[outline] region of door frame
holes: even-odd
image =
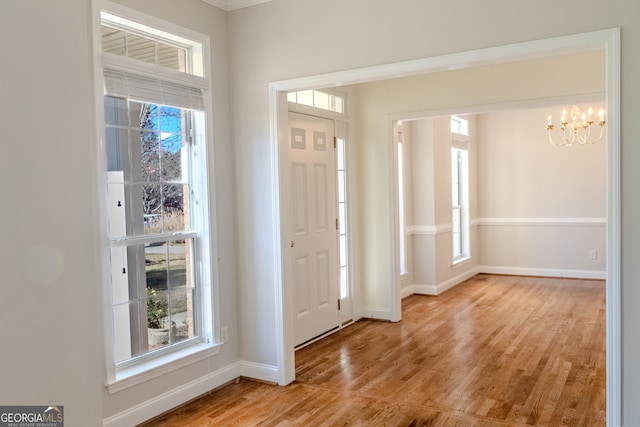
[[[620,230],[621,222],[620,177],[620,28],[609,29],[475,50],[408,61],[368,67],[274,82],[269,84],[271,137],[271,174],[272,184],[274,275],[276,302],[276,327],[277,375],[279,384],[284,385],[295,380],[295,357],[293,345],[293,298],[291,286],[283,277],[283,242],[286,238],[283,234],[282,210],[280,204],[281,181],[280,148],[286,142],[287,116],[288,111],[286,93],[290,91],[324,87],[332,87],[477,66],[595,50],[605,50],[605,101],[608,119],[607,133],[606,184],[606,366],[607,425],[621,425],[621,322],[620,280],[621,268]],[[391,298],[390,305],[392,317],[400,319],[400,302],[399,275],[394,262],[390,259],[393,283],[390,290]],[[397,241],[396,231],[391,223],[392,241]],[[395,218],[394,206],[390,206],[390,217]],[[389,161],[393,162],[394,156],[390,154]],[[392,193],[389,200],[395,200]]]

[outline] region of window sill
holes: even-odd
[[[456,267],[463,264],[468,261],[472,259],[472,256],[468,255],[470,256],[465,256],[459,257],[453,260],[453,261],[451,264],[452,267]]]
[[[212,344],[201,343],[141,363],[133,366],[118,370],[114,380],[106,384],[107,389],[109,394],[113,394],[153,379],[170,372],[184,367],[218,354],[222,343]]]

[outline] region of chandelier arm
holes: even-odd
[[[549,128],[548,133],[548,138],[551,145],[558,147],[562,147],[570,145],[567,141],[565,132],[562,133],[563,137],[561,142],[555,142],[551,134],[551,130]]]
[[[604,118],[604,111],[602,108],[598,113],[599,121],[595,122],[600,128],[599,136],[593,140],[591,133],[594,122],[592,119],[592,110],[590,107],[587,113],[582,113],[577,105],[573,105],[570,114],[571,123],[567,119],[567,112],[563,109],[559,129],[561,136],[561,141],[555,141],[551,134],[554,128],[551,115],[547,116],[547,130],[550,144],[559,147],[569,147],[576,143],[583,145],[593,144],[602,140],[604,133],[604,126],[606,122]]]

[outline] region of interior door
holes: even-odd
[[[336,163],[334,143],[334,124],[332,120],[290,112],[289,117],[289,138],[288,143],[290,176],[289,190],[290,210],[290,248],[295,309],[294,344],[297,346],[326,332],[339,327],[338,236],[336,182]]]

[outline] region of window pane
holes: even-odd
[[[149,63],[156,64],[156,42],[152,40],[131,34],[127,34],[127,55],[129,58],[138,60]]]
[[[194,314],[193,291],[189,290],[183,290],[185,291],[172,292],[170,295],[170,313],[171,325],[174,331],[171,337],[173,343],[182,341],[194,337]]]
[[[146,288],[160,292],[168,290],[168,259],[167,242],[159,242],[145,245],[145,266]]]
[[[297,102],[301,104],[309,106],[313,106],[313,91],[311,90],[307,90],[305,91],[301,91],[297,92]]]
[[[160,130],[175,133],[181,133],[182,125],[182,110],[178,108],[162,106],[159,110]]]
[[[460,205],[459,192],[459,187],[457,183],[453,185],[452,190],[452,205],[454,206],[458,206]]]
[[[339,234],[342,235],[346,234],[346,207],[345,203],[339,203]]]
[[[162,206],[162,189],[161,185],[155,184],[147,185],[135,185],[134,188],[136,199],[136,204],[131,211],[132,219],[134,223],[134,230],[139,234],[143,229],[145,234],[154,234],[161,233],[163,229]]]
[[[453,211],[452,220],[453,232],[455,233],[459,233],[460,231],[460,213],[461,213],[459,208],[454,208]]]
[[[338,171],[338,202],[344,202],[345,200],[345,172],[343,171]]]
[[[168,242],[168,248],[169,260],[168,264],[169,286],[171,290],[191,288],[193,284],[191,277],[192,271],[189,261],[192,259],[191,246],[191,239],[187,239]]]
[[[348,297],[348,292],[347,271],[347,267],[345,266],[340,268],[340,298],[344,298]]]
[[[326,93],[319,91],[313,91],[314,95],[314,107],[329,110],[329,95]]]
[[[139,108],[139,118],[140,128],[144,130],[160,130],[159,123],[159,107],[154,104],[140,104]]]
[[[171,340],[172,330],[170,321],[169,306],[169,297],[167,293],[158,292],[149,288],[146,302],[148,351],[152,351],[161,348],[170,344]]]
[[[141,179],[147,181],[160,182],[160,132],[145,132],[147,131],[141,133],[140,146],[140,154],[141,160],[140,165]]]
[[[187,186],[182,184],[166,184],[162,186],[163,203],[162,210],[162,232],[172,232],[189,230],[189,219],[185,212],[185,205],[188,204],[188,200],[185,200],[185,196],[188,196]]]
[[[186,53],[185,49],[167,45],[163,43],[158,43],[157,45],[158,65],[178,71],[186,72]]]
[[[462,255],[461,248],[461,236],[459,232],[457,233],[453,233],[453,256],[455,257],[460,256]]]
[[[341,237],[340,235],[340,266],[346,266],[347,258],[346,250],[347,250],[346,240],[346,236],[342,235]]]
[[[183,143],[182,136],[168,133],[162,133],[161,150],[161,181],[184,181],[183,176],[182,165]]]
[[[102,38],[102,51],[122,56],[126,56],[126,45],[125,32],[109,27],[103,25],[101,28]]]
[[[337,138],[337,169],[339,170],[343,170],[345,169],[344,160],[344,154],[345,148],[344,139],[340,138]]]
[[[329,110],[340,113],[343,113],[343,106],[342,97],[334,95],[330,94],[332,95],[328,95],[329,100],[329,104],[327,108]]]
[[[295,92],[290,92],[287,94],[287,98],[288,102],[297,102],[297,93]]]

